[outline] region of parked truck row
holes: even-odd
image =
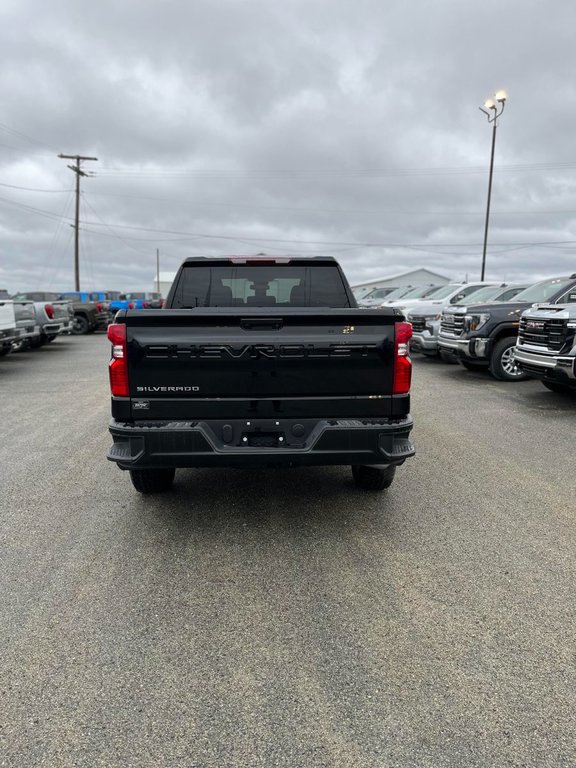
[[[568,392],[576,390],[576,355],[575,342],[576,318],[576,273],[568,276],[553,277],[522,288],[518,285],[508,297],[504,292],[488,301],[479,293],[473,293],[464,300],[457,296],[455,303],[446,304],[440,312],[421,304],[408,310],[408,318],[413,326],[412,351],[431,355],[439,355],[444,360],[458,363],[468,370],[488,370],[494,378],[504,381],[520,381],[530,377],[540,378],[548,389],[558,392]]]
[[[113,291],[73,292],[54,292],[40,291],[22,292],[11,295],[5,290],[0,290],[0,356],[5,356],[11,352],[37,348],[53,341],[59,334],[86,334],[101,330],[105,331],[113,320],[116,312],[126,309],[140,309],[159,308],[164,304],[160,293],[151,292],[131,293],[125,294]]]

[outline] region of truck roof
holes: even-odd
[[[227,265],[231,263],[246,264],[263,265],[267,263],[282,264],[296,263],[300,265],[305,264],[332,264],[337,265],[338,263],[334,257],[330,256],[297,257],[288,255],[282,256],[278,256],[262,254],[255,255],[231,255],[223,257],[197,256],[186,258],[181,266],[188,266],[197,263],[206,264],[206,262],[216,265]]]

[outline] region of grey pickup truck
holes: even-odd
[[[514,361],[521,371],[530,376],[541,380],[545,387],[555,392],[576,394],[576,287],[564,297],[565,304],[535,306],[523,312],[520,319],[519,330],[514,351]]]
[[[410,393],[411,363],[407,350],[412,328],[397,309],[358,309],[351,290],[338,263],[333,258],[190,258],[181,265],[163,310],[120,311],[107,331],[113,347],[110,368],[112,418],[109,427],[113,442],[107,458],[130,473],[134,487],[143,494],[166,490],[172,484],[176,467],[248,467],[320,465],[349,465],[357,487],[379,491],[390,486],[397,466],[415,453],[411,440]]]
[[[69,301],[61,300],[59,294],[50,292],[35,291],[31,292],[22,292],[13,296],[14,301],[34,301],[36,323],[39,327],[39,334],[31,340],[31,346],[35,347],[43,345],[52,341],[61,333],[68,333],[72,331],[74,320],[73,304]]]

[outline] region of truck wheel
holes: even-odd
[[[131,481],[135,489],[142,494],[150,494],[159,493],[168,490],[172,485],[175,475],[175,468],[164,468],[160,469],[140,469],[130,470]]]
[[[395,475],[396,470],[396,466],[389,466],[384,468],[362,465],[352,465],[352,473],[355,484],[359,489],[374,491],[380,491],[386,489],[391,485]]]
[[[508,337],[499,340],[493,347],[490,363],[490,371],[495,378],[502,381],[520,381],[529,378],[527,374],[520,370],[514,359],[514,351],[516,344],[516,337]]]
[[[28,350],[31,346],[30,342],[30,338],[25,338],[18,341],[13,342],[12,347],[12,352],[22,352]]]
[[[560,383],[543,380],[542,383],[546,388],[553,392],[561,394],[570,394],[576,391],[576,389],[567,385]]]
[[[85,316],[81,315],[75,315],[73,321],[71,329],[72,334],[77,335],[81,335],[89,333],[89,325],[88,321]]]

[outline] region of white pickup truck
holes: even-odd
[[[4,356],[10,353],[12,349],[12,343],[17,340],[18,336],[16,325],[16,321],[13,301],[9,299],[0,299],[0,356]]]

